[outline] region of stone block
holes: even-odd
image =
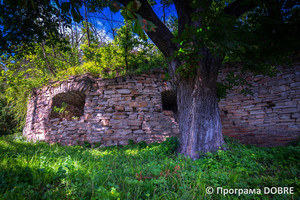
[[[105,134],[112,134],[113,132],[113,130],[111,129],[109,129],[105,131]]]
[[[114,130],[114,133],[112,134],[117,135],[127,135],[132,133],[132,130],[130,129],[118,129]]]
[[[137,102],[130,102],[129,105],[129,107],[138,107],[139,105],[139,103]]]
[[[133,134],[144,134],[144,131],[142,130],[133,130]]]
[[[127,118],[127,116],[123,115],[116,115],[118,116],[113,116],[112,120],[113,119],[114,119],[118,120]]]
[[[123,145],[128,145],[129,141],[128,143],[128,140],[123,140],[118,142],[120,143],[118,144]]]
[[[130,94],[131,92],[131,90],[127,89],[119,89],[116,91],[120,94]]]
[[[163,110],[163,114],[166,116],[173,116],[174,115],[173,111],[167,110]]]
[[[137,111],[142,112],[149,112],[149,108],[145,107],[141,107],[137,109],[139,110]]]
[[[101,125],[104,126],[109,126],[109,122],[111,122],[107,119],[102,119],[101,121]]]
[[[129,120],[127,124],[130,126],[140,126],[142,123],[142,121],[136,120]]]
[[[124,109],[125,111],[124,106],[120,105],[116,106],[115,105],[115,110],[118,111],[124,111]]]
[[[290,84],[290,87],[293,87],[291,88],[296,87],[300,87],[300,80],[299,82],[295,82]]]
[[[128,120],[136,120],[138,117],[139,116],[135,113],[128,113],[129,115]]]

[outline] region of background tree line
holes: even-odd
[[[16,131],[21,131],[24,125],[26,114],[26,106],[29,95],[33,88],[37,88],[48,84],[49,80],[64,80],[73,75],[77,75],[89,73],[97,77],[113,77],[130,73],[140,73],[148,70],[152,68],[166,68],[167,64],[162,54],[148,38],[144,40],[138,38],[133,31],[133,26],[132,22],[128,20],[118,21],[104,14],[103,9],[107,4],[106,2],[96,1],[84,1],[80,11],[84,19],[81,21],[71,18],[67,13],[57,7],[53,7],[49,6],[47,1],[38,1],[34,2],[36,9],[42,13],[46,12],[48,15],[34,21],[39,21],[34,26],[30,20],[21,20],[21,15],[25,15],[28,18],[40,17],[31,6],[30,1],[8,3],[4,0],[2,10],[1,22],[3,29],[0,39],[1,49],[0,59],[1,68],[0,81],[1,85],[0,114],[0,134],[3,135],[12,133]],[[24,40],[21,31],[32,29],[37,31],[32,33],[32,39]],[[164,20],[170,26],[174,26],[176,19],[174,16],[168,16],[164,15]],[[6,17],[14,12],[18,15],[11,16],[13,22],[5,21]],[[48,29],[41,21],[47,19],[52,30]],[[62,7],[69,7],[72,5],[67,5],[60,1]],[[100,23],[106,25],[101,27],[96,25]],[[52,15],[53,20],[49,21],[50,15]],[[11,36],[13,42],[8,42]]]

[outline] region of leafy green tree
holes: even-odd
[[[91,46],[91,43],[96,44],[100,45],[99,44],[99,42],[95,32],[91,29],[88,29],[89,31],[89,35],[87,35],[87,24],[88,24],[88,27],[91,27],[91,23],[88,22],[88,23],[86,23],[84,20],[83,25],[83,26],[81,30],[81,33],[84,34],[82,41],[82,43],[90,44]]]
[[[132,29],[132,22],[131,22],[127,20],[124,21],[125,25],[120,28],[117,32],[117,36],[115,39],[117,44],[119,44],[122,55],[124,57],[125,65],[125,70],[128,71],[131,63],[130,60],[132,60],[132,53],[131,53],[134,49],[134,47],[138,45],[138,41],[137,38],[134,37],[134,34],[131,29]]]
[[[59,39],[59,34],[58,30],[59,25],[66,25],[71,22],[70,18],[66,15],[61,13],[57,6],[50,0],[28,0],[16,1],[4,0],[0,2],[0,25],[2,26],[0,29],[0,55],[4,52],[12,53],[15,51],[19,51],[19,45],[25,50],[28,45],[34,44],[35,41],[40,43],[50,38],[54,40]]]
[[[99,47],[98,44],[91,43],[89,48],[87,43],[81,45],[81,49],[83,52],[83,63],[82,67],[87,70],[86,71],[91,73],[96,76],[107,77],[113,77],[117,75],[123,74],[124,67],[122,67],[122,63],[123,65],[121,58],[117,55],[120,55],[120,50],[116,44],[116,43],[112,42],[110,43],[109,43]]]
[[[119,48],[120,55],[118,56],[124,61],[125,71],[128,72],[132,72],[143,71],[147,69],[154,68],[160,66],[160,68],[164,66],[165,61],[163,57],[159,52],[155,46],[150,41],[146,41],[142,40],[135,35],[133,31],[133,24],[131,21],[125,20],[125,25],[118,29],[117,34],[115,38],[115,42]],[[114,55],[117,56],[119,55]]]
[[[81,45],[81,50],[83,51],[83,55],[82,59],[84,64],[82,66],[86,71],[91,73],[96,76],[107,77],[113,77],[117,75],[124,75],[127,73],[137,73],[148,70],[152,68],[164,67],[166,63],[160,51],[149,41],[144,41],[139,38],[134,34],[131,21],[125,21],[125,25],[121,27],[117,30],[117,34],[114,40],[105,44],[100,44],[95,40],[91,39],[90,47],[85,39],[85,43]],[[93,34],[90,34],[91,38],[93,38]]]

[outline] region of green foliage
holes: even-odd
[[[156,49],[154,45],[137,39],[133,35],[132,29],[126,29],[124,25],[118,32],[116,39],[110,43],[99,46],[91,31],[91,43],[89,48],[86,41],[80,46],[83,53],[82,57],[79,57],[79,49],[71,48],[70,43],[63,39],[58,42],[50,39],[42,43],[35,43],[30,49],[24,50],[21,46],[14,56],[6,54],[1,55],[1,62],[7,70],[1,70],[0,78],[4,84],[3,92],[8,103],[8,106],[14,115],[14,121],[17,122],[20,129],[24,126],[26,114],[27,102],[32,90],[47,85],[49,80],[65,80],[72,75],[79,75],[89,73],[96,77],[101,77],[110,78],[128,73],[140,73],[154,68],[166,66],[166,63],[161,53]],[[126,67],[125,56],[127,60],[128,68]]]
[[[34,69],[36,70],[29,69],[21,71],[18,71],[13,69],[6,71],[2,71],[1,78],[6,82],[5,91],[5,95],[12,113],[14,114],[14,119],[18,122],[20,127],[22,127],[24,123],[24,120],[26,116],[26,112],[27,104],[28,97],[32,90],[36,86],[40,86],[43,82],[44,84],[45,79],[43,79],[39,69]],[[30,75],[29,74],[36,78],[33,78],[35,79],[29,78],[25,79],[26,75]]]
[[[251,88],[252,85],[247,82],[247,80],[246,80],[239,75],[233,72],[231,72],[227,74],[225,79],[222,83],[218,82],[217,85],[217,94],[218,100],[225,98],[229,90],[231,90],[234,86],[238,86],[242,87],[241,92],[244,95],[250,94],[251,95],[253,94],[250,88]]]
[[[5,97],[1,95],[0,96],[0,136],[11,134],[15,131],[17,125],[15,119],[14,121],[14,116],[9,105],[8,105]]]
[[[71,11],[71,14],[75,22],[79,23],[83,18],[80,14],[79,9],[79,5],[81,4],[75,1],[71,1],[69,2],[63,2],[61,5],[62,14],[63,13],[70,13]]]
[[[166,63],[163,57],[159,51],[155,47],[152,43],[143,41],[135,36],[133,32],[134,31],[132,27],[132,22],[128,21],[125,21],[125,25],[120,28],[117,32],[117,35],[114,42],[118,45],[119,51],[116,51],[115,57],[117,56],[121,59],[123,63],[121,65],[125,66],[125,71],[131,73],[135,73],[138,71],[146,70],[152,68],[161,68],[166,67]]]
[[[128,141],[128,145],[131,146],[135,144],[134,140],[130,139]]]
[[[96,142],[98,143],[93,143],[94,146],[92,147],[96,148],[100,147],[101,143],[102,142]]]
[[[300,148],[299,144],[295,146],[268,148],[261,148],[254,146],[245,146],[226,138],[226,151],[220,150],[214,153],[210,153],[198,160],[194,161],[183,156],[170,156],[169,151],[165,144],[174,144],[175,139],[171,139],[161,144],[154,143],[149,145],[133,144],[121,147],[114,146],[95,149],[85,148],[81,146],[72,147],[48,144],[41,142],[35,143],[27,142],[13,135],[0,138],[0,199],[7,199],[131,199],[267,199],[299,199],[300,192],[299,188],[300,184],[299,178],[300,174],[299,163]],[[294,187],[294,195],[285,194],[279,195],[226,195],[216,194],[208,195],[205,190],[207,186],[229,188],[248,188],[281,187]]]
[[[53,108],[53,112],[56,113],[58,113],[60,117],[60,118],[64,118],[69,112],[67,109],[66,111],[68,104],[64,102],[62,102],[61,107],[54,106]]]
[[[164,150],[167,154],[172,154],[176,152],[180,145],[178,139],[179,138],[174,137],[171,137],[167,138],[164,142],[163,141],[161,145]]]
[[[225,1],[195,1],[193,6],[202,8],[203,10],[193,15],[193,19],[197,20],[201,19],[201,27],[191,26],[186,26],[177,37],[172,40],[179,45],[179,49],[173,55],[184,63],[176,70],[181,75],[186,77],[195,75],[195,71],[203,57],[208,52],[221,58],[225,57],[224,62],[234,62],[238,61],[242,63],[244,69],[248,69],[256,73],[268,75],[272,75],[274,66],[281,64],[290,64],[290,60],[289,56],[298,50],[300,40],[296,39],[300,33],[297,27],[300,22],[298,17],[299,15],[299,5],[297,6],[295,2],[288,4],[283,1],[277,1],[273,4],[269,2],[260,1],[258,7],[252,11],[247,12],[239,18],[226,15],[222,10],[231,2]]]
[[[84,145],[82,145],[86,148],[91,148],[92,146],[88,141],[84,141]]]
[[[83,60],[85,61],[81,67],[81,68],[95,76],[108,77],[114,77],[117,73],[121,73],[123,71],[121,67],[120,66],[120,62],[118,59],[119,57],[114,55],[119,51],[119,50],[116,44],[115,43],[111,43],[104,46],[100,47],[99,48],[97,44],[92,44],[89,48],[87,44],[80,45],[83,52]]]
[[[33,46],[37,42],[39,43],[48,39],[52,37],[52,41],[59,41],[60,34],[58,30],[59,25],[65,25],[70,23],[70,18],[66,15],[60,12],[60,11],[53,1],[52,2],[43,0],[32,0],[26,1],[22,0],[18,1],[2,0],[4,1],[0,1],[0,24],[2,28],[0,30],[0,55],[7,52],[10,53],[15,53],[19,51],[19,47],[22,47],[26,51]]]
[[[70,119],[74,120],[78,120],[79,118],[80,117],[72,116],[72,118]]]
[[[82,58],[84,61],[80,68],[82,71],[88,72],[97,77],[105,77],[109,78],[114,77],[118,75],[124,75],[130,73],[140,73],[149,70],[153,68],[166,68],[167,64],[165,60],[160,51],[157,50],[154,45],[148,42],[141,41],[141,40],[135,37],[132,31],[131,24],[130,22],[126,22],[127,24],[123,26],[117,31],[117,35],[114,41],[100,46],[96,43],[92,43],[89,48],[86,43],[80,46],[83,52],[83,56]]]
[[[137,14],[137,12],[140,8],[141,6],[141,2],[137,0],[133,1],[130,1],[126,6],[126,7],[121,5],[121,4],[114,0],[110,0],[109,7],[111,11],[115,13],[121,10],[121,14],[124,18],[125,20],[129,20],[132,22],[130,26],[131,26],[133,30],[139,37],[145,41],[147,40],[147,37],[144,31],[149,32],[155,32],[157,27],[150,21],[141,17],[141,15]]]
[[[25,51],[21,48],[14,56],[6,54],[1,55],[1,61],[7,70],[1,70],[0,79],[3,84],[3,92],[8,103],[11,112],[14,116],[14,121],[18,124],[18,128],[21,130],[25,123],[26,111],[28,98],[34,89],[47,85],[49,80],[63,80],[74,74],[72,69],[78,69],[75,66],[79,64],[77,50],[71,49],[66,41],[62,40],[62,41],[53,46],[53,42],[46,41],[43,46],[37,43],[31,47],[31,49]],[[56,76],[55,78],[49,69],[49,65],[55,73],[56,71]],[[44,48],[47,58],[45,59],[43,52],[43,48]],[[81,68],[79,74],[86,73]]]
[[[115,13],[119,11],[121,7],[121,5],[118,1],[112,0],[109,2],[109,7],[111,11]]]

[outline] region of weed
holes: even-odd
[[[84,141],[83,147],[84,146],[86,148],[91,148],[92,146],[88,141]]]

